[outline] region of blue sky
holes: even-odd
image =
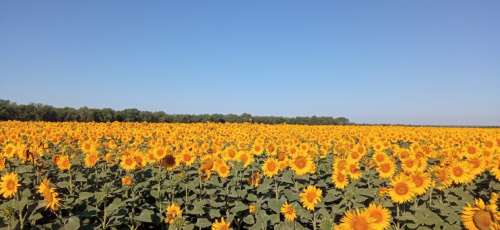
[[[0,1],[0,98],[23,104],[33,102],[57,106],[124,109],[129,108],[178,114],[223,113],[286,116],[344,116],[357,123],[378,123],[428,125],[500,125],[500,0],[473,1],[222,1],[12,1]]]

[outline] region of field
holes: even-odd
[[[197,123],[193,124],[122,123],[77,123],[21,122],[0,122],[0,228],[12,229],[273,229],[499,229],[498,194],[500,190],[500,129],[369,126],[325,126]]]

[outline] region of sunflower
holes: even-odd
[[[382,179],[388,178],[392,177],[395,173],[397,167],[394,161],[395,160],[389,159],[379,164],[377,168],[376,166],[376,170],[379,174],[379,178]]]
[[[297,154],[291,161],[291,166],[292,170],[294,170],[297,176],[300,176],[310,172],[312,169],[314,163],[313,162],[311,158],[306,154],[302,154],[304,153],[300,154]]]
[[[153,153],[156,160],[159,160],[164,158],[167,153],[168,152],[164,149],[166,148],[159,147],[157,147],[153,149]]]
[[[469,202],[463,210],[461,214],[461,218],[465,227],[470,230],[498,229],[500,226],[498,216],[498,212],[489,205],[485,205],[484,201],[481,199],[475,199],[475,205],[471,205]]]
[[[377,164],[379,164],[383,162],[390,157],[385,152],[379,151],[380,152],[376,152],[373,156],[373,158]]]
[[[252,145],[252,150],[253,154],[258,156],[262,154],[264,150],[264,147],[260,144],[256,142]]]
[[[254,160],[253,155],[248,151],[238,151],[237,161],[244,163],[243,167],[245,168],[249,166]]]
[[[132,178],[128,177],[130,176],[126,176],[122,178],[122,184],[126,186],[130,186],[133,182]]]
[[[185,165],[186,166],[191,166],[194,162],[196,159],[196,155],[191,151],[187,150],[183,150],[181,154],[181,163]]]
[[[92,153],[85,154],[85,160],[84,158],[85,166],[89,168],[94,167],[99,159],[99,157],[96,152],[90,152]]]
[[[250,213],[254,213],[256,210],[256,206],[254,205],[249,205],[249,211]]]
[[[5,163],[6,159],[4,157],[0,156],[0,171],[2,171],[5,167]]]
[[[18,189],[21,185],[19,184],[18,175],[15,173],[6,173],[1,177],[0,188],[0,194],[3,194],[4,199],[5,198],[9,198],[13,196],[17,193]]]
[[[174,203],[171,204],[171,205],[167,207],[166,211],[167,215],[171,215],[174,218],[178,217],[182,215],[182,211],[179,206]]]
[[[458,161],[453,163],[450,167],[451,169],[451,175],[450,175],[453,180],[454,183],[459,184],[466,184],[470,182],[474,179],[473,175],[471,175],[469,168],[469,166],[467,162]]]
[[[377,205],[373,203],[371,203],[367,209],[364,211],[367,212],[370,217],[374,218],[373,225],[373,229],[376,230],[384,230],[389,228],[390,226],[390,220],[391,214],[389,210],[380,205]]]
[[[349,183],[349,179],[345,173],[339,171],[335,171],[332,175],[332,181],[337,189],[339,189],[343,190]]]
[[[500,181],[500,158],[497,158],[497,159],[493,161],[490,165],[489,172],[490,170],[491,174],[493,174],[498,181]]]
[[[281,210],[281,212],[288,221],[292,222],[296,219],[297,215],[296,214],[296,210],[291,206],[293,205],[288,204],[288,202],[284,203],[286,204],[283,204],[280,210]]]
[[[221,221],[215,220],[215,221],[212,225],[212,230],[228,230],[230,226],[230,223],[226,223],[223,216],[222,218],[221,216]]]
[[[409,157],[407,158],[402,160],[401,163],[401,167],[404,172],[413,173],[417,171],[417,167],[418,161],[414,158],[416,157]]]
[[[145,167],[147,163],[147,159],[145,155],[138,151],[135,151],[132,155],[136,163],[136,167],[141,168]]]
[[[171,217],[172,216],[167,216],[166,218],[165,216],[164,222],[170,224],[174,223],[175,218]]]
[[[445,189],[451,186],[453,180],[451,176],[451,171],[449,167],[445,167],[437,168],[439,167],[434,167],[429,170],[429,171],[433,172],[433,174],[436,178],[433,183],[433,184],[438,183],[440,184],[435,185],[435,188],[439,190]]]
[[[223,178],[227,178],[230,172],[230,169],[226,162],[222,162],[217,164],[216,163],[215,171],[218,173],[219,177]]]
[[[260,183],[262,180],[261,176],[260,178],[260,173],[258,172],[253,172],[253,174],[248,178],[248,182],[250,186],[258,187]]]
[[[484,172],[486,168],[486,163],[484,158],[477,156],[473,156],[475,157],[468,158],[467,161],[469,164],[470,173],[474,175],[478,175]]]
[[[134,170],[136,166],[136,162],[133,157],[134,156],[129,155],[125,155],[123,156],[122,156],[120,164],[123,169],[127,171]]]
[[[371,217],[370,216],[368,212],[360,212],[357,208],[356,211],[346,211],[346,212],[343,218],[342,216],[341,222],[341,226],[346,229],[364,230],[368,230],[375,229],[374,221],[376,220],[375,218]]]
[[[3,155],[8,158],[12,158],[17,153],[18,149],[14,144],[10,143],[6,145],[3,150]]]
[[[269,177],[270,178],[279,173],[279,171],[278,162],[273,158],[267,158],[263,164],[262,166],[262,170],[265,176]]]
[[[60,202],[61,199],[56,196],[60,195],[56,192],[54,187],[53,189],[50,185],[50,179],[44,178],[41,183],[39,187],[38,192],[43,195],[45,201],[47,202],[46,209],[50,208],[51,211],[54,211],[58,208],[56,207],[61,205]]]
[[[58,157],[57,161],[57,165],[59,169],[63,170],[67,170],[70,169],[71,165],[72,165],[69,159],[69,156],[67,155],[63,156]]]
[[[166,169],[168,170],[172,170],[178,167],[180,163],[180,159],[178,159],[178,155],[173,153],[169,153],[165,155],[165,157],[160,160],[160,164]]]
[[[348,165],[348,170],[349,168],[348,174],[351,179],[356,180],[357,180],[362,177],[363,173],[360,171],[359,162],[350,162]]]
[[[334,157],[334,162],[332,166],[332,169],[335,171],[339,171],[343,172],[347,171],[348,164],[348,160],[345,158],[338,157]]]
[[[429,173],[415,173],[410,175],[413,182],[415,185],[415,191],[417,195],[421,195],[426,193],[427,189],[429,189],[429,188],[431,184],[431,177]]]
[[[415,191],[415,187],[414,183],[410,180],[410,182],[405,176],[401,175],[399,175],[395,177],[395,178],[391,180],[391,188],[389,188],[388,192],[390,196],[392,201],[398,203],[405,203],[413,199],[413,198],[416,194]]]
[[[317,186],[309,185],[302,191],[304,192],[300,194],[301,199],[300,200],[302,203],[304,208],[305,208],[312,211],[321,199],[322,194],[322,190],[315,187]]]

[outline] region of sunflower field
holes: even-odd
[[[380,126],[326,126],[198,123],[194,124],[123,123],[63,123],[0,121],[0,228],[7,229],[276,229],[475,229],[500,229],[499,197],[500,189],[500,129],[486,128],[455,128]]]

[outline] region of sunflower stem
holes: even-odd
[[[314,209],[313,214],[313,229],[316,230],[316,213]]]
[[[279,194],[278,179],[277,181],[276,177],[274,177],[275,191],[276,197],[276,201],[278,208],[279,206]],[[281,220],[279,220],[279,225],[281,230]]]
[[[158,193],[159,209],[159,213],[162,213],[162,201],[161,184],[161,167],[162,167],[160,163],[158,166]],[[162,230],[164,229],[164,225],[162,220],[161,222],[161,228]]]
[[[397,210],[395,211],[397,211],[396,215],[397,219],[396,217],[397,221],[396,228],[397,229],[399,230],[400,228],[400,224],[399,215],[400,217],[399,208],[399,202],[396,206]]]

